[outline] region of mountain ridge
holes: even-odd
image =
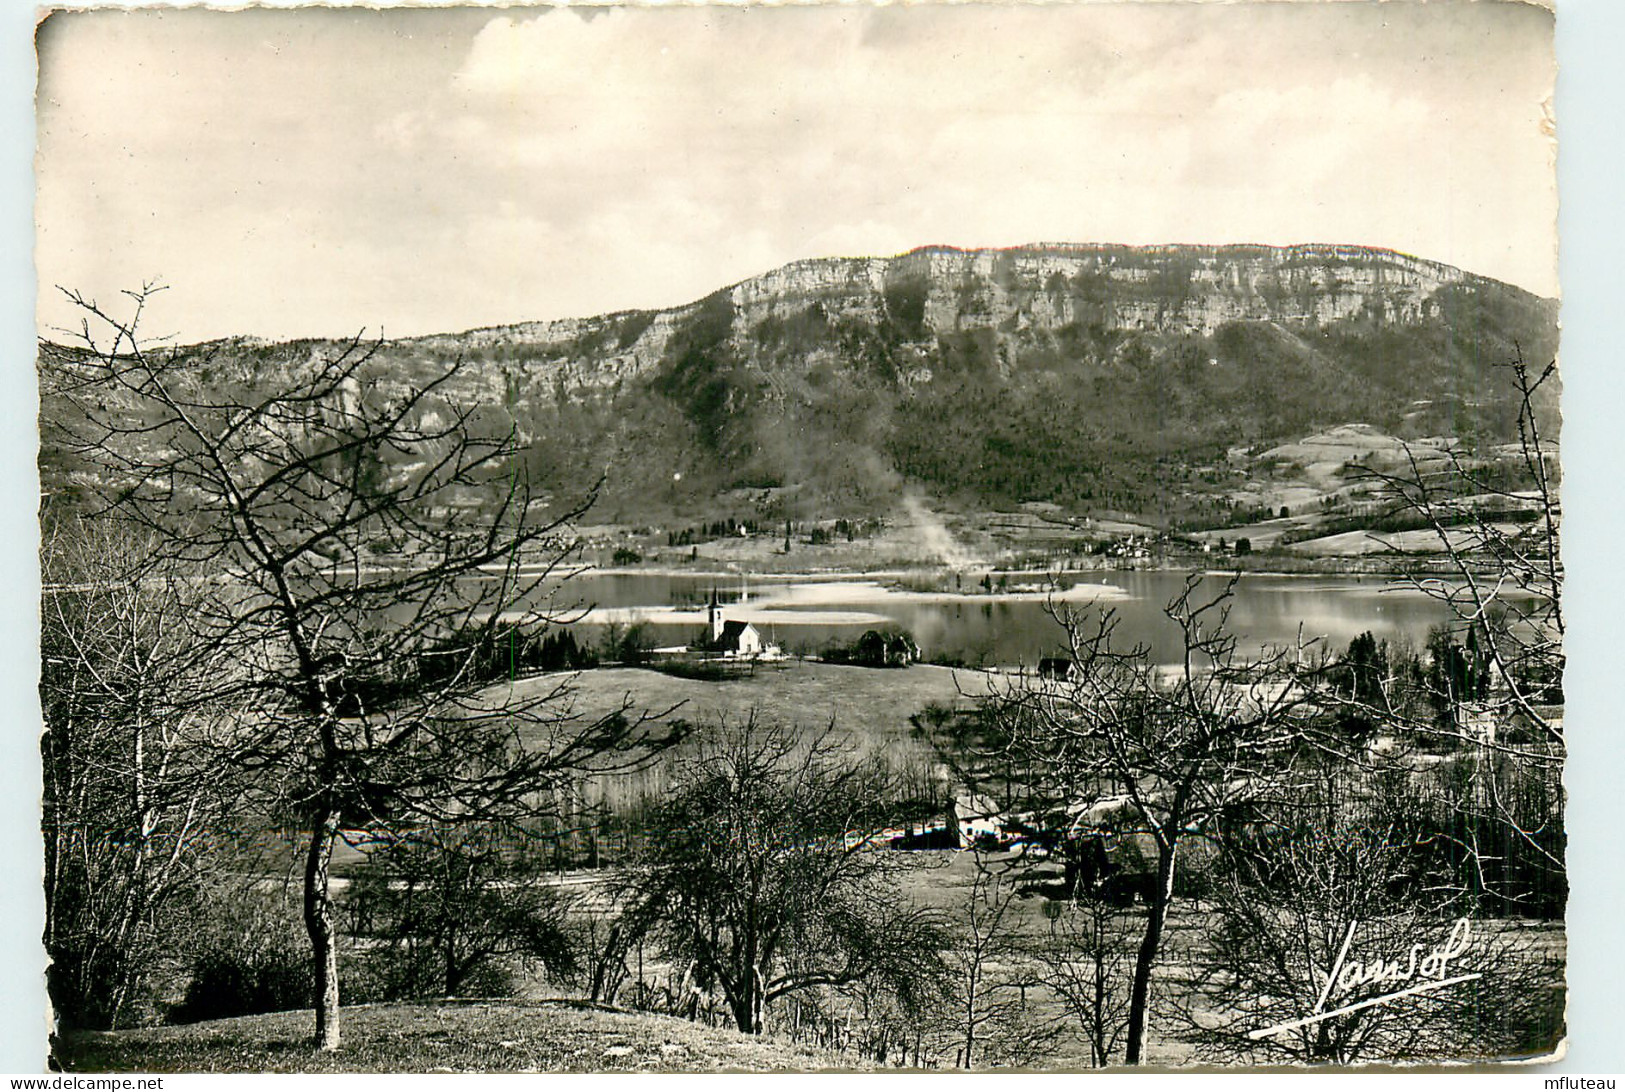
[[[1392,248],[1349,244],[1312,242],[1289,244],[1238,243],[1206,244],[1181,243],[1127,244],[1096,242],[1042,241],[998,247],[964,247],[948,244],[924,244],[892,256],[834,255],[797,259],[715,289],[729,293],[793,268],[831,263],[888,263],[930,254],[978,256],[1030,252],[1080,253],[1111,252],[1151,255],[1185,252],[1204,252],[1216,256],[1232,253],[1277,253],[1286,258],[1301,260],[1324,254],[1353,258],[1387,258],[1422,269],[1455,273],[1464,278],[1508,288],[1554,304],[1557,297],[1543,297],[1520,286]],[[403,342],[432,341],[518,329],[576,326],[642,314],[686,311],[699,305],[705,296],[684,302],[643,308],[622,308],[590,315],[574,315],[548,319],[530,319],[414,335],[391,340]],[[278,339],[257,337],[250,340],[273,343]],[[330,339],[294,338],[301,341]]]
[[[1204,490],[1199,478],[1227,448],[1284,440],[1348,421],[1366,421],[1399,435],[1453,435],[1491,443],[1515,436],[1515,409],[1494,368],[1520,352],[1540,362],[1556,351],[1556,303],[1495,280],[1397,251],[1345,244],[1154,246],[1052,242],[995,250],[926,245],[892,257],[801,259],[723,287],[686,304],[399,339],[381,345],[370,368],[385,394],[463,365],[446,395],[481,407],[487,428],[515,431],[528,443],[528,469],[559,489],[579,490],[606,474],[609,513],[631,518],[730,508],[741,490],[769,498],[770,516],[887,508],[905,488],[980,503],[1038,501],[1149,512]],[[176,351],[209,361],[204,382],[225,373],[254,388],[339,343],[310,339],[279,343],[236,341]]]

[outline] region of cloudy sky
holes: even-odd
[[[40,31],[38,250],[43,323],[64,318],[49,285],[71,285],[103,296],[157,277],[169,286],[154,321],[180,337],[333,335],[364,328],[393,336],[680,303],[798,257],[897,253],[920,245],[1005,246],[1037,241],[1355,243],[1396,248],[1555,295],[1551,13],[1531,4],[1490,3],[1088,4],[1041,6],[430,10],[99,11],[51,16]]]

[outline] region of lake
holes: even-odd
[[[1059,651],[1065,636],[1052,611],[1114,612],[1121,647],[1144,641],[1159,659],[1176,656],[1178,632],[1162,611],[1184,586],[1186,573],[1162,571],[1122,571],[1063,574],[1010,573],[1004,591],[984,592],[978,577],[962,576],[960,589],[918,591],[884,577],[693,575],[591,572],[575,577],[552,599],[552,610],[569,609],[579,637],[596,642],[612,626],[646,625],[656,646],[680,646],[698,638],[706,627],[705,605],[714,591],[727,618],[748,621],[789,653],[813,653],[836,642],[850,642],[868,629],[895,626],[911,632],[926,658],[949,657],[974,666],[1030,665]],[[1241,578],[1230,607],[1229,627],[1243,655],[1274,647],[1318,639],[1337,652],[1367,629],[1380,639],[1407,638],[1420,645],[1429,627],[1450,618],[1444,606],[1417,590],[1383,577],[1257,574]],[[1226,578],[1209,575],[1202,587],[1217,592]]]

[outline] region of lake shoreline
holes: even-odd
[[[1048,569],[994,567],[956,570],[948,566],[799,568],[795,569],[749,568],[739,565],[723,568],[696,567],[659,564],[625,566],[584,564],[560,579],[562,585],[580,577],[635,577],[708,579],[722,581],[753,579],[799,583],[811,582],[904,581],[912,579],[955,575],[1015,579],[1022,578],[1029,583],[1051,577],[1178,574],[1185,573],[1219,577],[1369,578],[1375,577],[1404,582],[1414,577],[1442,575],[1458,571],[1442,559],[1428,568],[1360,565],[1304,565],[1281,567],[1208,567],[1167,562],[1134,566]],[[542,567],[521,566],[521,572],[540,572]]]
[[[630,639],[652,649],[698,646],[710,631],[709,601],[716,596],[722,620],[754,626],[763,647],[777,646],[790,656],[815,655],[850,646],[867,629],[908,633],[925,659],[971,666],[1033,664],[1066,651],[1068,619],[1108,619],[1124,648],[1142,643],[1156,650],[1178,640],[1177,627],[1168,617],[1168,604],[1187,593],[1186,569],[1061,572],[1057,588],[1043,574],[1019,573],[1002,588],[967,580],[956,590],[951,575],[904,572],[889,580],[876,573],[729,574],[724,578],[691,572],[670,573],[624,568],[590,570],[555,591],[549,604],[518,604],[503,615],[509,624],[565,621],[559,605],[568,600],[567,623],[577,626],[576,641],[608,648]],[[1359,574],[1243,573],[1230,592],[1227,631],[1248,647],[1289,647],[1303,640],[1338,650],[1366,631],[1381,639],[1423,642],[1429,627],[1449,621],[1449,613],[1428,590],[1405,581]],[[1235,570],[1209,570],[1194,595],[1199,601],[1225,594]]]

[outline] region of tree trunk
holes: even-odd
[[[315,1015],[317,1048],[322,1051],[336,1051],[340,1045],[339,990],[334,908],[329,887],[329,863],[338,833],[338,816],[335,810],[327,809],[318,813],[311,832],[304,878],[304,921],[311,941],[315,974]]]
[[[739,994],[729,999],[729,1006],[737,1028],[742,1033],[755,1035],[761,1033],[760,1013],[761,1008],[757,995],[755,980],[748,973]]]
[[[978,1025],[976,997],[976,978],[973,973],[970,980],[966,1010],[965,1036],[962,1051],[961,1068],[971,1069],[976,1037],[976,1029]]]
[[[754,1025],[752,1008],[748,998],[742,997],[733,1001],[730,1006],[737,1030],[746,1034],[754,1034],[756,1030]]]
[[[1106,972],[1104,954],[1104,936],[1097,941],[1093,964],[1094,990],[1092,1018],[1092,1040],[1091,1045],[1092,1063],[1093,1067],[1103,1067],[1109,1064],[1106,1010],[1107,1001],[1106,990]]]
[[[1159,954],[1166,918],[1172,898],[1173,875],[1177,842],[1159,851],[1157,877],[1145,931],[1137,956],[1131,989],[1125,1052],[1125,1063],[1129,1065],[1141,1064],[1148,1006],[1151,973]]]
[[[622,926],[617,922],[609,926],[600,956],[594,961],[589,989],[589,999],[595,1002],[611,1003],[613,994],[611,978],[613,973],[612,965],[624,958],[625,946],[622,942]]]
[[[109,1029],[117,1029],[127,998],[133,990],[136,968],[128,956],[134,931],[142,914],[147,878],[148,850],[152,830],[146,789],[145,750],[145,735],[142,718],[138,715],[133,729],[131,763],[131,804],[135,825],[135,838],[120,915],[113,937],[113,950],[122,957],[122,963],[112,995],[108,1023]]]
[[[731,1014],[738,1030],[746,1034],[759,1035],[763,1033],[765,1026],[766,986],[764,977],[757,967],[750,965],[743,974],[736,990],[724,981],[724,994]]]

